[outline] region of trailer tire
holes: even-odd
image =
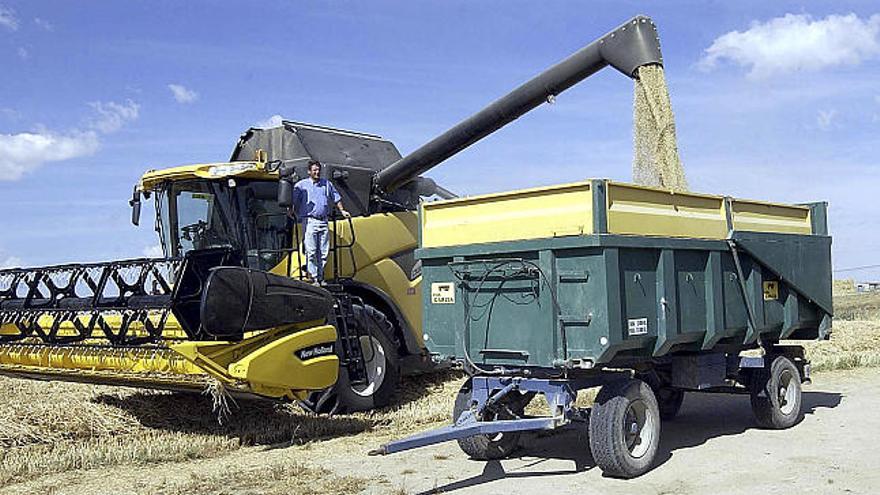
[[[601,389],[590,413],[589,426],[589,446],[594,460],[605,475],[627,479],[641,475],[651,468],[659,445],[660,431],[660,416],[658,403],[652,390],[644,381],[634,379],[605,384]]]
[[[460,448],[472,459],[485,461],[506,458],[517,448],[520,436],[519,432],[508,432],[495,435],[477,435],[457,440]],[[467,380],[462,386],[455,399],[452,418],[453,423],[459,418],[462,413],[471,407],[472,388],[471,381]],[[483,416],[480,421],[490,421],[496,419],[511,419],[515,418],[503,409],[499,412],[491,413],[491,417]],[[518,404],[512,406],[518,408]]]
[[[371,305],[353,305],[354,314],[357,320],[368,326],[368,337],[361,337],[372,341],[361,342],[367,362],[367,367],[373,370],[373,374],[367,369],[372,381],[365,386],[353,386],[349,378],[348,369],[341,365],[336,384],[330,388],[310,394],[308,399],[300,402],[303,408],[318,414],[339,414],[369,410],[389,405],[400,380],[400,359],[397,346],[394,340],[394,327],[385,315]],[[366,349],[372,343],[372,349]],[[375,354],[370,353],[375,348]]]
[[[796,365],[787,356],[777,356],[772,362],[769,368],[756,370],[752,376],[751,391],[751,403],[753,412],[760,427],[771,429],[786,429],[798,423],[802,418],[802,400],[801,377]]]

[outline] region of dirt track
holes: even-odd
[[[655,469],[636,480],[626,481],[603,478],[599,469],[595,468],[586,447],[584,434],[576,431],[533,439],[512,460],[484,463],[467,461],[454,444],[412,452],[406,459],[390,457],[381,459],[375,467],[382,473],[402,472],[408,464],[419,472],[408,475],[404,486],[414,493],[435,488],[444,493],[516,494],[521,493],[585,494],[646,493],[668,494],[761,493],[877,493],[880,489],[880,415],[875,414],[880,406],[880,370],[825,373],[815,377],[815,384],[807,387],[804,396],[805,420],[788,431],[768,431],[755,428],[748,399],[744,396],[691,395],[687,397],[680,418],[663,425],[659,460]]]
[[[806,388],[804,399],[805,420],[786,432],[755,429],[747,397],[696,395],[687,396],[680,418],[664,424],[657,468],[636,480],[626,481],[603,478],[589,456],[583,433],[577,431],[527,438],[515,458],[501,462],[482,463],[468,460],[454,443],[379,458],[367,457],[366,452],[375,445],[375,437],[368,441],[357,436],[316,443],[306,448],[252,447],[215,459],[142,466],[120,466],[106,469],[65,473],[5,487],[3,493],[52,493],[57,494],[174,492],[174,484],[209,473],[219,477],[233,467],[259,470],[267,466],[304,461],[331,469],[338,474],[372,478],[374,483],[365,493],[424,493],[436,489],[442,493],[479,494],[578,494],[655,493],[659,494],[772,493],[876,493],[880,488],[880,414],[880,369],[826,373],[815,376],[815,384]]]

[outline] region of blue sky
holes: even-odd
[[[659,27],[683,160],[692,190],[784,202],[830,201],[835,268],[880,264],[880,165],[880,6],[875,2],[565,2],[561,1],[327,2],[56,2],[0,0],[0,265],[30,265],[141,256],[157,244],[149,220],[138,229],[130,225],[127,197],[143,170],[187,163],[227,160],[240,132],[274,116],[382,134],[405,154],[535,74],[639,12],[652,16]],[[632,82],[613,70],[605,70],[474,146],[432,171],[431,176],[458,193],[471,194],[601,177],[630,181],[632,125]],[[840,272],[859,279],[880,279],[880,269]]]

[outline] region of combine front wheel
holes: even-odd
[[[300,402],[304,408],[316,413],[337,414],[368,410],[388,405],[400,379],[400,360],[397,347],[394,343],[394,327],[382,312],[370,305],[353,305],[355,324],[364,325],[364,331],[360,341],[367,377],[364,383],[352,383],[347,366],[341,366],[336,384],[331,388],[311,394],[308,400]]]

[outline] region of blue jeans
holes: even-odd
[[[321,281],[324,277],[324,269],[329,251],[328,221],[307,217],[303,219],[304,235],[304,244],[307,261],[307,270],[313,280]]]

